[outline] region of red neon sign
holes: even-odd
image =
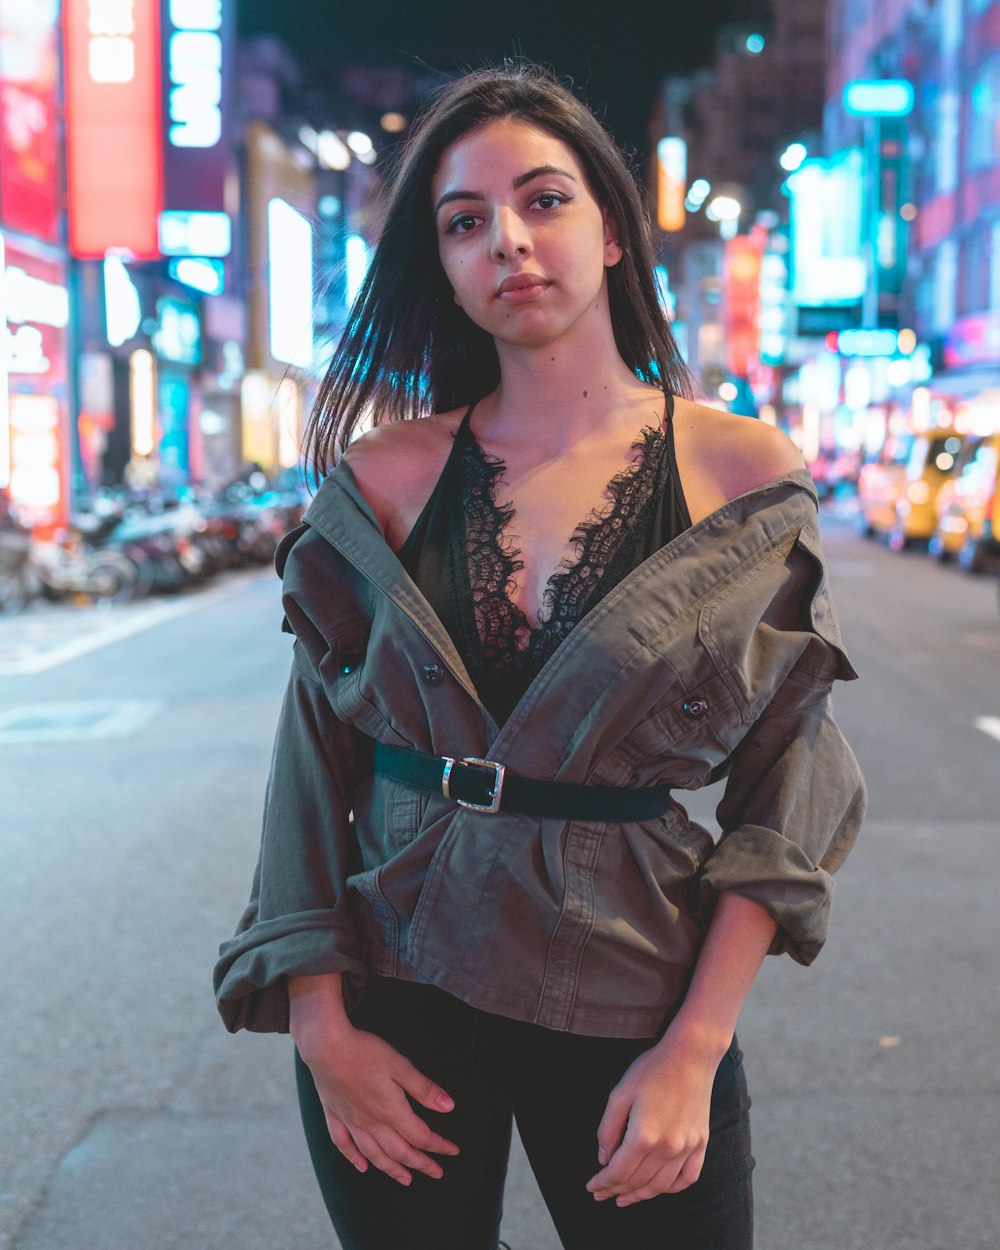
[[[0,214],[7,226],[44,240],[56,241],[58,234],[58,127],[57,123],[58,5],[55,0],[42,0],[30,5],[0,2]]]
[[[163,199],[159,0],[65,0],[64,13],[70,252],[80,259],[101,259],[109,249],[125,249],[139,260],[159,257],[157,228]]]
[[[7,243],[1,275],[8,323],[1,337],[7,361],[9,393],[10,474],[8,493],[20,516],[46,537],[67,521],[69,509],[70,477],[69,420],[66,399],[66,329],[69,313],[65,266],[58,261],[40,259]]]
[[[740,377],[747,375],[751,362],[760,356],[760,276],[762,257],[761,241],[759,237],[738,235],[726,243],[723,264],[723,284],[725,293],[727,357],[730,371]]]

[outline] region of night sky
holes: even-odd
[[[239,34],[273,33],[282,37],[306,65],[312,84],[320,87],[332,68],[352,64],[399,64],[449,73],[518,54],[550,65],[560,77],[570,77],[583,98],[601,115],[621,143],[644,156],[646,145],[646,125],[658,81],[665,74],[685,73],[710,63],[718,29],[725,24],[767,17],[768,0],[617,0],[563,0],[554,4],[545,0],[432,0],[237,0]]]

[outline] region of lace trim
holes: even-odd
[[[530,642],[530,625],[511,599],[516,587],[514,575],[524,567],[519,550],[503,541],[503,534],[515,514],[512,502],[497,504],[498,484],[507,467],[501,459],[486,454],[469,431],[459,462],[460,496],[464,510],[464,560],[453,584],[457,587],[467,578],[474,630],[464,630],[462,654],[472,661],[470,675],[474,682],[486,675],[505,674],[521,666]],[[467,622],[466,614],[459,609],[452,618]]]
[[[564,559],[548,580],[535,626],[513,602],[514,574],[524,568],[521,551],[504,537],[515,511],[511,501],[498,503],[499,487],[507,467],[501,459],[487,454],[470,433],[459,464],[465,511],[465,557],[476,638],[466,638],[466,655],[475,657],[473,680],[485,673],[493,678],[538,670],[577,623],[628,573],[657,494],[666,445],[663,429],[645,427],[632,447],[631,462],[611,479],[604,491],[607,507],[593,510],[575,529],[569,541],[577,553]]]

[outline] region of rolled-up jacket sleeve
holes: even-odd
[[[327,601],[309,588],[318,581],[315,562],[324,545],[300,541],[310,528],[305,524],[287,534],[276,553],[276,568],[282,577],[283,631],[295,634],[291,672],[279,716],[265,798],[261,843],[250,898],[232,939],[222,944],[213,976],[218,1008],[229,1031],[287,1032],[290,1025],[286,976],[344,972],[363,979],[366,971],[346,880],[360,858],[350,811],[358,779],[371,766],[370,740],[336,717],[318,668],[329,652],[325,635],[314,619]]]
[[[352,729],[336,721],[320,682],[308,674],[308,662],[298,655],[294,663],[281,710],[266,793],[261,844],[251,895],[233,938],[221,945],[214,980],[219,1011],[229,1031],[288,1032],[287,974],[312,975],[336,971],[364,974],[356,933],[349,909],[345,882],[356,853],[349,809],[358,753]]]
[[[860,829],[866,805],[866,789],[856,758],[833,718],[830,705],[831,676],[803,663],[790,672],[768,707],[731,757],[727,786],[716,814],[723,834],[700,874],[700,904],[708,908],[718,894],[729,889],[761,904],[779,925],[770,954],[787,952],[800,963],[810,964],[825,942],[833,888],[832,873],[843,863]],[[825,648],[821,639],[815,639],[815,649]]]

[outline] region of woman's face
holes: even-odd
[[[527,347],[547,346],[590,317],[607,314],[606,270],[622,258],[615,228],[591,192],[576,152],[561,140],[525,122],[509,118],[489,123],[466,134],[443,152],[431,186],[440,258],[457,302],[475,323],[500,341]]]

